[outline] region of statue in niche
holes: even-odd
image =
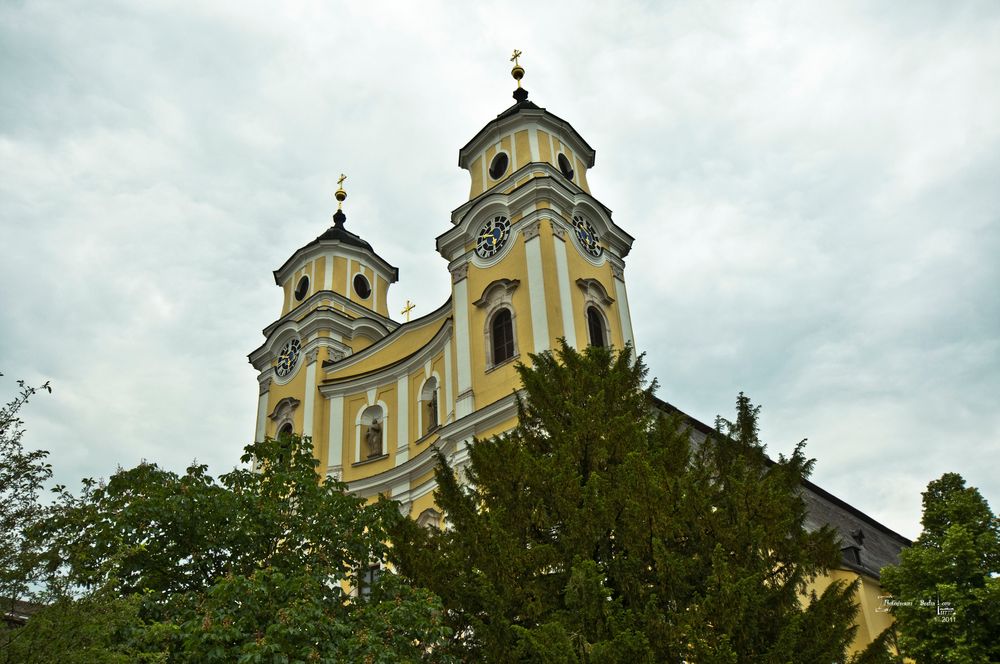
[[[428,432],[432,430],[438,426],[438,391],[435,389],[432,394],[428,404]]]
[[[376,417],[369,426],[365,436],[368,447],[368,457],[370,458],[382,455],[382,426]]]

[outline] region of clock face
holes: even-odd
[[[276,368],[276,372],[279,377],[284,377],[289,375],[295,367],[298,359],[301,343],[298,338],[294,338],[286,343],[279,352],[277,364]]]
[[[506,217],[501,215],[487,221],[481,228],[478,234],[476,242],[476,254],[483,258],[489,258],[497,254],[506,243],[510,234],[510,223]]]
[[[592,224],[581,216],[577,215],[573,217],[573,225],[578,239],[581,245],[587,252],[596,257],[600,256],[603,251],[599,238]]]

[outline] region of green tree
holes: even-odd
[[[110,663],[119,655],[174,662],[388,662],[445,661],[433,647],[447,635],[438,601],[429,592],[409,587],[388,574],[360,596],[349,589],[358,585],[359,571],[385,559],[388,524],[399,509],[387,500],[372,504],[344,492],[344,484],[318,478],[310,440],[291,437],[248,445],[243,463],[255,462],[256,470],[237,469],[214,480],[202,465],[193,465],[180,477],[149,463],[115,473],[105,484],[86,479],[80,497],[59,488],[57,501],[33,535],[46,544],[45,563],[51,585],[65,598],[23,628],[35,640],[51,622],[46,612],[82,620],[78,614],[103,597],[111,606],[105,626],[90,625],[88,641]],[[25,662],[59,660],[41,644]],[[66,649],[66,639],[52,647]]]
[[[38,390],[52,391],[48,383],[36,388],[26,385],[24,381],[18,381],[19,392],[15,398],[0,408],[0,613],[7,614],[14,610],[18,602],[28,595],[31,571],[30,543],[24,538],[24,532],[38,521],[42,509],[38,501],[40,489],[52,474],[50,465],[45,462],[47,451],[25,451],[21,441],[24,433],[23,422],[19,416],[20,410]],[[9,643],[17,637],[16,632],[2,630],[0,634],[0,661],[4,661],[4,653]]]
[[[581,353],[563,345],[560,351],[531,356],[534,367],[519,367],[525,397],[518,399],[518,426],[506,435],[470,445],[466,484],[441,456],[436,497],[447,516],[449,528],[433,532],[401,520],[394,530],[393,558],[404,575],[442,597],[453,636],[447,648],[458,656],[500,662],[840,662],[853,635],[854,587],[835,582],[819,596],[802,597],[808,581],[840,562],[834,533],[827,527],[811,533],[804,528],[806,508],[799,494],[812,466],[799,444],[791,456],[771,463],[757,435],[757,408],[741,393],[734,422],[719,419],[717,433],[695,447],[684,424],[656,413],[643,362],[630,360],[630,353],[591,347]]]
[[[1000,523],[977,489],[967,486],[960,474],[948,473],[930,483],[923,495],[922,533],[909,549],[902,551],[898,565],[884,568],[881,573],[882,587],[892,594],[900,653],[921,663],[975,664],[1000,661]]]
[[[41,663],[76,664],[129,664],[166,662],[166,654],[154,643],[146,643],[141,629],[144,624],[139,614],[142,597],[138,595],[119,597],[110,591],[99,591],[75,600],[68,597],[57,598],[29,619],[26,627],[11,631],[17,638],[12,640],[3,651],[9,662],[20,664]]]

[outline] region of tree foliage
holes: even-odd
[[[51,467],[46,461],[47,451],[26,451],[21,443],[25,429],[18,413],[38,390],[52,391],[48,383],[37,388],[26,385],[24,381],[18,381],[18,395],[0,409],[0,614],[12,613],[17,601],[25,597],[29,589],[31,570],[30,543],[24,538],[24,532],[38,521],[42,513],[38,500],[42,486],[52,475]],[[0,634],[0,661],[3,661],[3,651],[14,635],[3,630]]]
[[[411,588],[388,574],[372,588],[368,598],[349,591],[358,584],[358,573],[386,556],[387,525],[398,509],[386,500],[373,504],[344,493],[344,485],[329,479],[320,482],[310,440],[291,437],[248,445],[243,461],[256,463],[256,470],[237,469],[214,480],[203,465],[193,465],[181,476],[147,463],[115,473],[106,483],[86,480],[78,497],[60,487],[56,503],[33,534],[46,545],[45,565],[52,588],[76,590],[28,624],[24,632],[37,637],[48,623],[45,612],[73,613],[102,600],[113,620],[91,640],[95,648],[105,647],[104,662],[126,653],[136,660],[180,662],[397,662],[439,660],[432,647],[446,636],[438,601],[428,592]]]
[[[884,568],[881,574],[883,588],[893,595],[892,610],[895,615],[901,654],[923,663],[975,664],[1000,661],[1000,523],[977,489],[967,486],[960,474],[948,473],[930,483],[923,495],[922,533],[909,549],[902,551],[898,565]]]
[[[464,658],[501,662],[840,662],[853,635],[854,587],[834,582],[819,596],[803,597],[807,582],[840,561],[833,531],[826,528],[809,533],[804,526],[806,508],[798,492],[812,467],[799,444],[790,457],[771,462],[757,436],[757,408],[741,393],[734,422],[719,419],[717,432],[695,447],[683,422],[656,414],[644,364],[625,352],[592,347],[581,353],[563,345],[560,351],[531,356],[534,367],[519,367],[525,395],[518,400],[518,426],[508,434],[470,445],[466,483],[440,458],[437,498],[448,517],[449,528],[428,532],[405,520],[396,525],[393,557],[404,575],[441,596],[453,635],[447,650]]]

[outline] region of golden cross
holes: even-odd
[[[518,58],[522,56],[522,52],[519,50],[515,49],[511,58],[510,59],[513,63],[514,61],[515,66],[518,66]]]
[[[405,308],[400,312],[406,315],[406,321],[409,322],[410,320],[410,311],[416,306],[407,299]]]
[[[343,188],[342,183],[348,178],[342,173],[337,181],[338,189],[335,193],[335,197],[338,202],[338,211],[342,210],[342,202],[346,199],[347,195]]]

